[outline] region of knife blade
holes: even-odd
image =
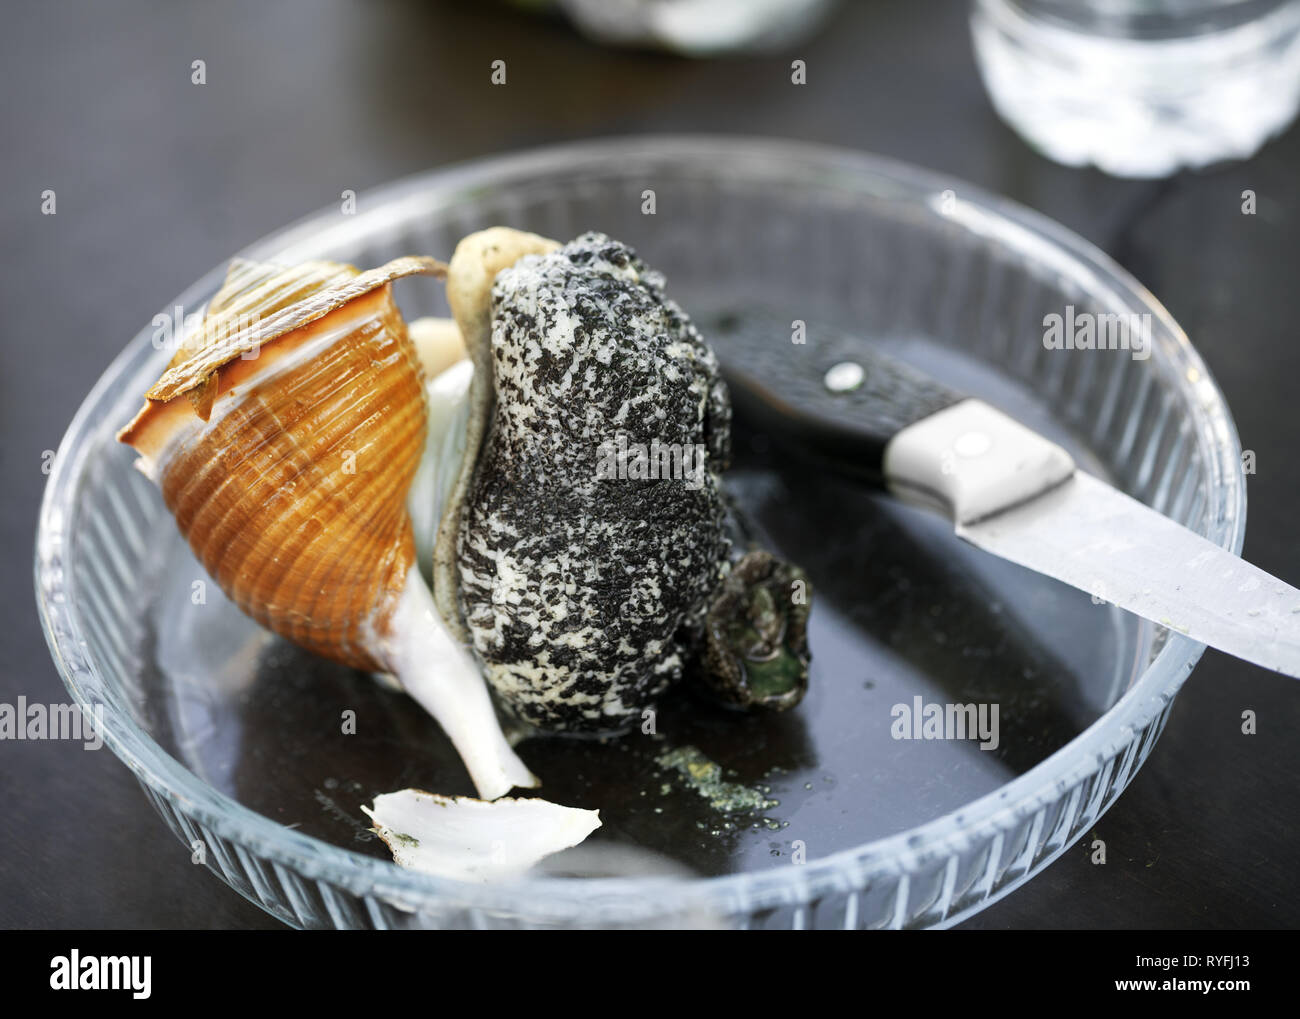
[[[956,525],[957,536],[984,550],[1057,579],[1217,649],[1278,672],[1300,678],[1300,592],[1084,471],[1076,469],[1071,479],[1036,498],[973,523]]]
[[[722,332],[720,341],[708,336],[730,387],[736,413],[763,426],[775,440],[828,468],[886,490],[905,500],[944,512],[952,519],[957,536],[981,549],[1065,583],[1207,645],[1269,669],[1300,678],[1300,591],[1079,468],[1065,449],[984,402],[964,395],[847,333],[825,340],[806,356],[792,358],[787,331],[783,343],[758,343],[754,334],[739,337]]]

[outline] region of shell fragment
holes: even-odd
[[[479,883],[502,881],[518,876],[546,857],[580,843],[601,824],[598,811],[567,807],[536,798],[504,798],[489,802],[468,797],[443,796],[414,788],[377,796],[372,808],[360,808],[372,819],[376,833],[387,844],[399,866],[444,877]]]

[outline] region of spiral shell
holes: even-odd
[[[198,329],[186,338],[162,378],[147,392],[148,403],[118,437],[141,452],[140,468],[154,480],[196,556],[232,601],[258,622],[317,654],[360,669],[388,671],[445,728],[483,798],[496,799],[514,787],[539,783],[504,740],[479,667],[448,633],[415,564],[415,541],[406,499],[426,440],[427,405],[419,356],[391,294],[391,282],[409,274],[446,275],[443,263],[412,256],[366,272],[332,262],[309,262],[289,269],[236,260]]]
[[[151,402],[120,437],[156,459],[156,477],[165,501],[200,562],[235,604],[263,625],[319,655],[361,669],[389,668],[378,646],[414,558],[413,536],[404,501],[424,443],[425,413],[420,366],[386,280],[431,268],[413,259],[411,264],[364,277],[348,266],[313,262],[288,270],[237,262],[207,313],[203,328],[149,394]],[[219,324],[243,323],[215,344]]]

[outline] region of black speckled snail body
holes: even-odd
[[[439,605],[456,620],[485,665],[489,682],[512,712],[539,729],[580,733],[611,733],[639,724],[645,707],[682,676],[691,657],[706,649],[705,664],[720,670],[728,703],[785,707],[797,702],[806,684],[806,644],[785,662],[792,667],[777,692],[760,682],[749,635],[716,624],[706,635],[707,619],[733,611],[748,584],[757,584],[753,598],[772,600],[770,556],[761,579],[745,558],[736,580],[724,586],[733,558],[720,477],[729,459],[730,403],[713,354],[685,313],[664,295],[664,281],[625,245],[593,232],[562,246],[498,227],[464,240],[449,265],[448,290],[480,383],[492,382],[472,405],[469,448],[478,450],[462,467],[463,488],[441,527],[433,570]],[[792,639],[802,639],[807,604],[791,612],[779,599],[771,607]],[[732,657],[723,652],[728,638],[745,642]],[[477,295],[457,283],[461,277],[475,281]]]

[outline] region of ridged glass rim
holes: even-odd
[[[218,792],[163,750],[134,720],[97,694],[106,685],[97,663],[90,660],[64,571],[65,522],[74,518],[94,433],[112,424],[95,417],[113,386],[147,360],[151,329],[146,326],[110,364],[77,411],[60,445],[41,503],[36,541],[35,582],[39,615],[53,659],[71,696],[83,707],[103,704],[105,742],[145,785],[217,834],[310,878],[416,909],[450,905],[525,915],[537,922],[600,924],[689,915],[720,917],[809,903],[829,893],[860,891],[876,878],[908,875],[1013,826],[1105,766],[1164,710],[1204,651],[1204,646],[1174,632],[1149,666],[1110,709],[1069,743],[998,789],[922,825],[794,866],[681,881],[658,878],[536,878],[508,885],[473,885],[412,871],[296,832]],[[1093,245],[1038,213],[947,175],[858,151],[787,140],[715,135],[660,136],[646,135],[579,142],[472,160],[404,178],[364,192],[364,209],[342,221],[333,205],[274,232],[239,253],[248,257],[292,257],[295,246],[318,243],[334,231],[363,234],[435,203],[450,207],[460,194],[508,188],[544,175],[611,161],[641,163],[707,160],[724,175],[801,176],[811,183],[840,187],[935,206],[946,189],[954,189],[967,209],[977,211],[981,228],[1049,260],[1092,292],[1101,285],[1152,316],[1152,368],[1165,362],[1197,397],[1186,402],[1214,484],[1207,496],[1204,537],[1237,554],[1243,547],[1246,503],[1236,428],[1220,391],[1199,355],[1165,308],[1129,274]],[[944,921],[953,924],[1018,887],[1075,841],[1068,839],[1056,852],[1036,861],[1019,876]],[[192,306],[215,289],[225,270],[223,262],[167,305]]]

